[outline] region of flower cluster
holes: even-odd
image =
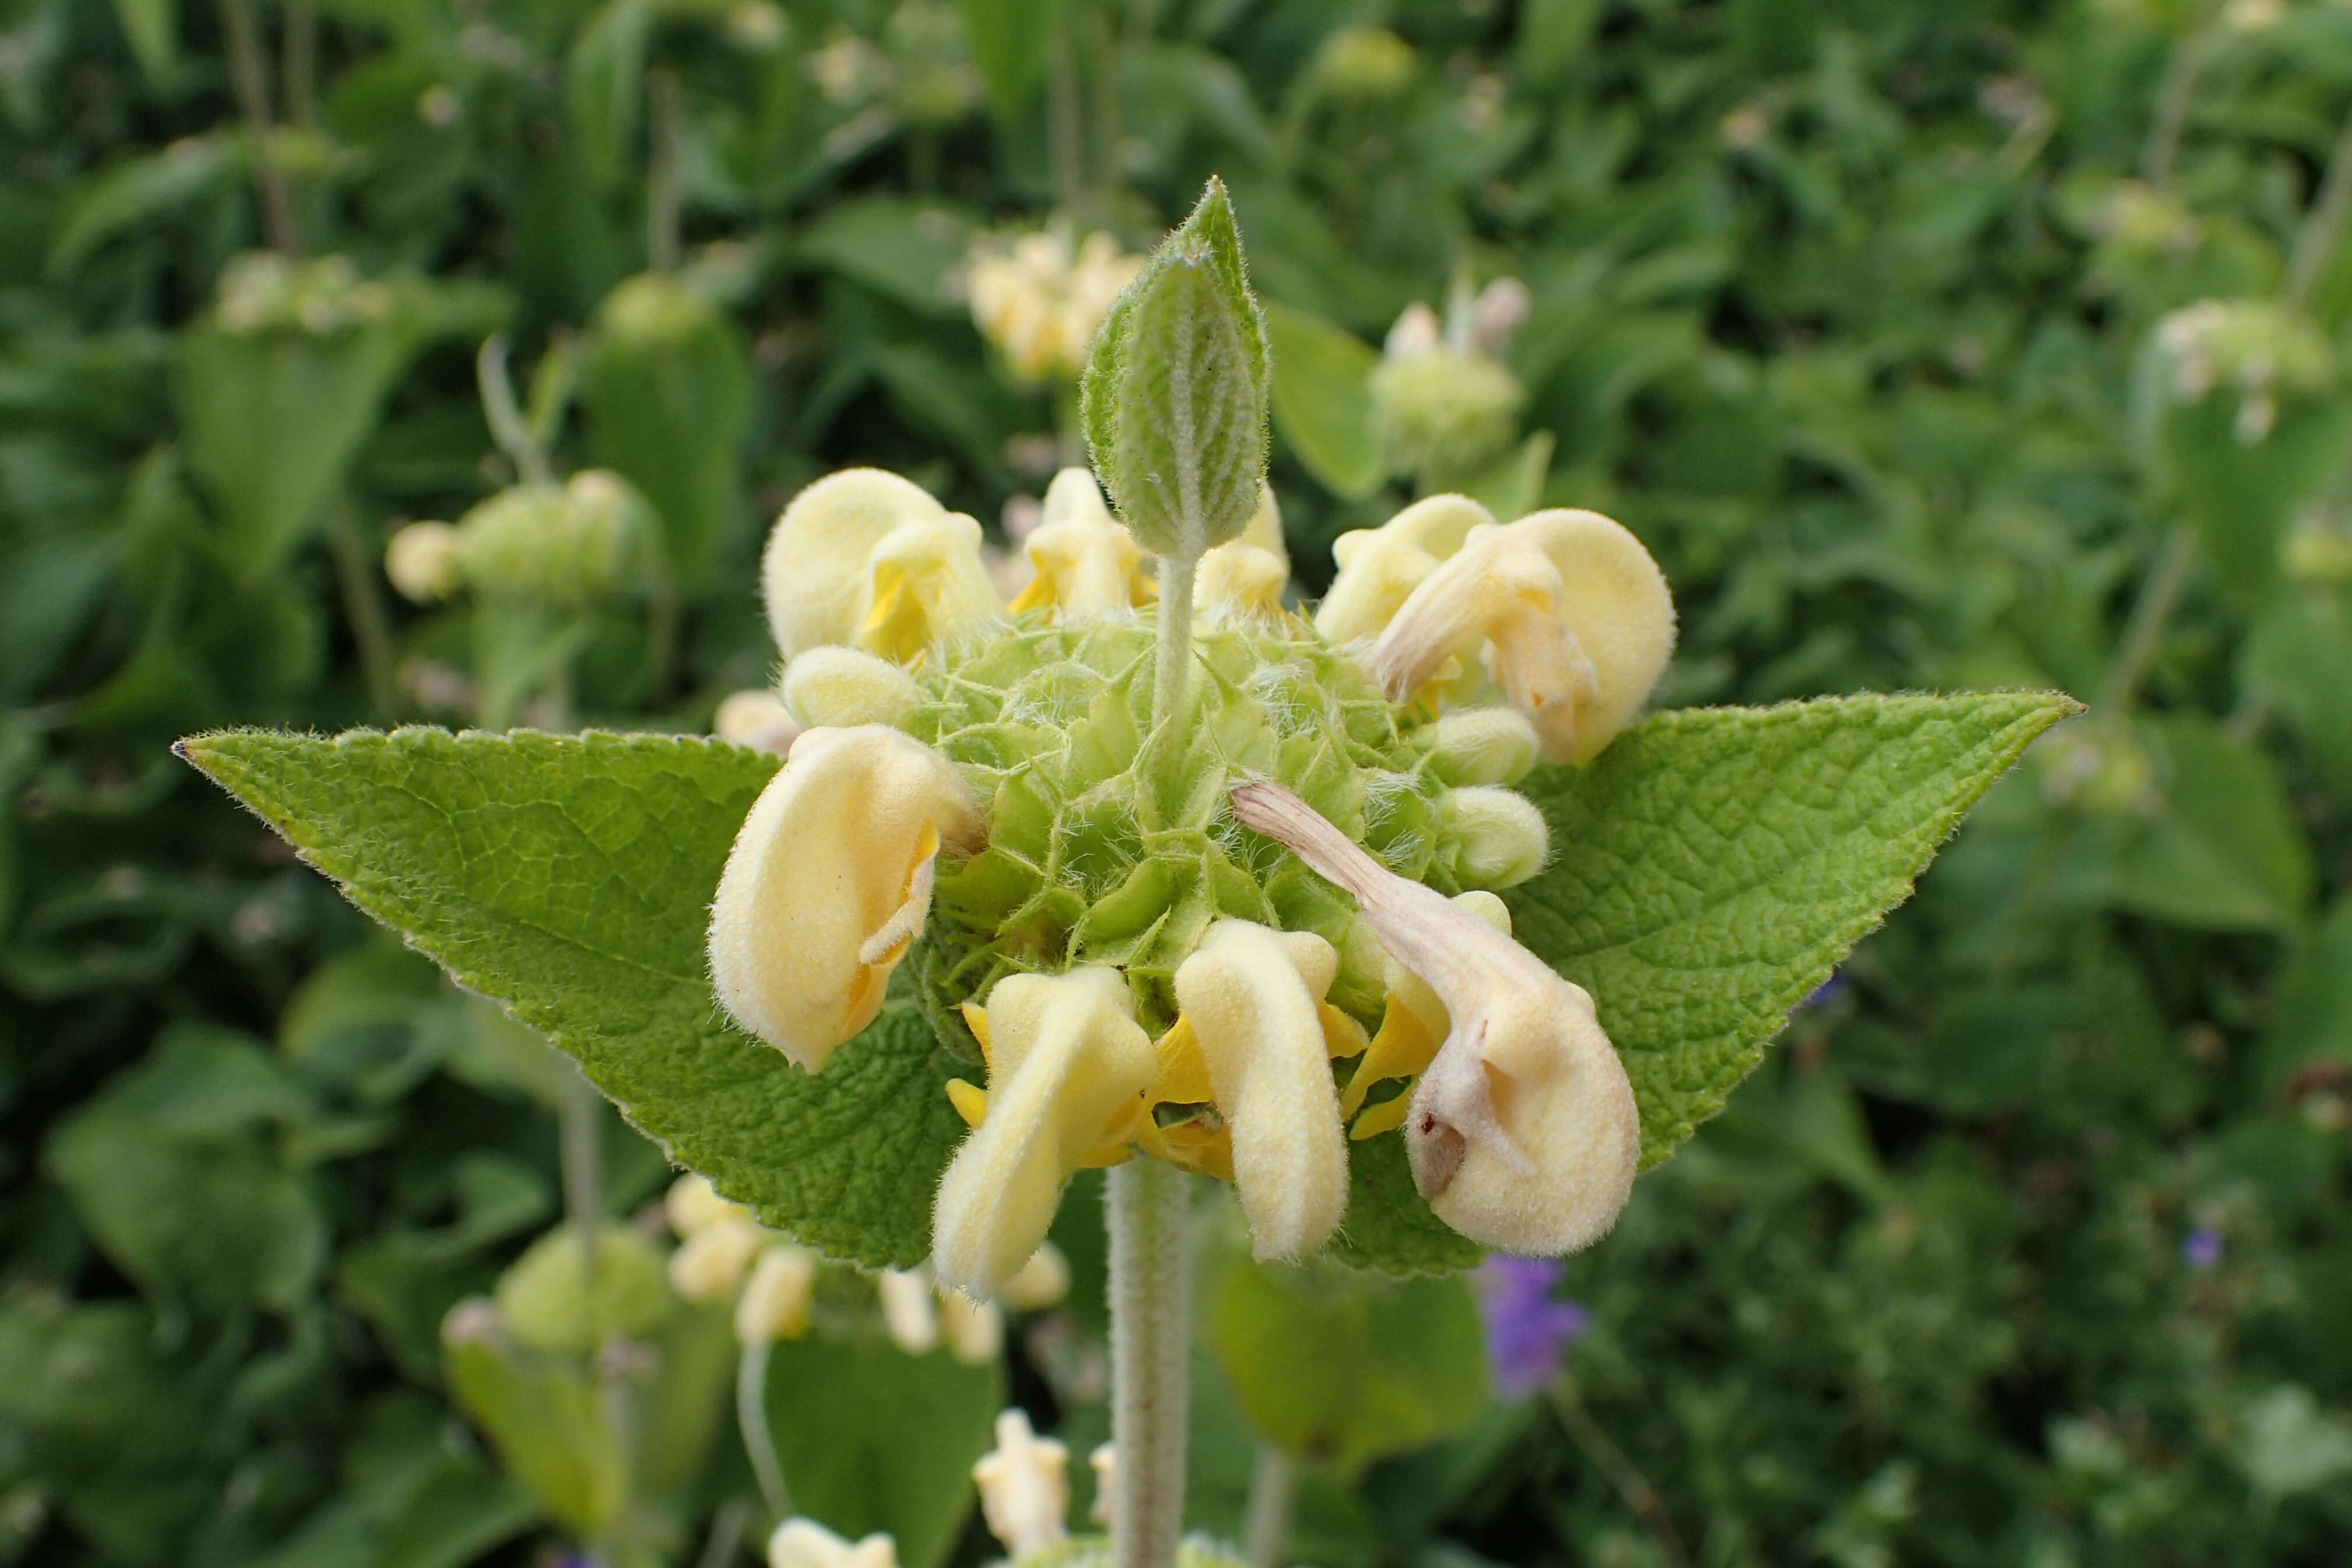
[[[1074,1171],[1149,1157],[1234,1182],[1260,1258],[1313,1253],[1344,1219],[1350,1141],[1401,1134],[1420,1191],[1447,1225],[1490,1247],[1546,1255],[1585,1246],[1614,1221],[1639,1159],[1632,1089],[1587,995],[1513,940],[1497,889],[1535,873],[1549,854],[1545,819],[1512,785],[1538,761],[1587,762],[1633,718],[1672,650],[1675,613],[1658,569],[1631,533],[1597,513],[1547,510],[1504,525],[1463,496],[1437,496],[1339,544],[1339,575],[1312,621],[1283,604],[1286,565],[1271,517],[1202,560],[1185,707],[1156,721],[1150,706],[1157,615],[1149,563],[1082,469],[1058,477],[1027,548],[1036,577],[1013,605],[1000,599],[981,559],[979,526],[894,475],[854,469],[813,484],[779,518],[762,567],[769,620],[784,661],[780,700],[803,730],[744,824],[716,892],[708,946],[717,997],[738,1024],[814,1073],[877,1016],[900,968],[945,1042],[979,1070],[948,1089],[970,1131],[938,1188],[931,1266],[941,1282],[978,1297],[996,1291],[1034,1254]]]
[[[2235,395],[2240,402],[2232,430],[2241,445],[2258,446],[2275,426],[2282,399],[2291,402],[2322,395],[2334,384],[2336,366],[2325,334],[2288,309],[2270,301],[2207,300],[2170,313],[2156,328],[2155,344],[2163,364],[2165,389],[2175,403],[2197,404],[2214,395]]]
[[[256,252],[239,256],[226,268],[219,288],[215,319],[222,327],[236,333],[295,332],[326,338],[357,326],[385,321],[398,305],[393,290],[383,283],[362,279],[348,258],[335,254],[305,262],[274,252]]]
[[[1068,227],[1057,225],[1045,230],[981,241],[968,261],[964,282],[975,325],[1024,381],[1038,381],[1053,376],[1074,382],[1085,367],[1090,345],[1118,294],[1143,267],[1143,257],[1124,251],[1114,236],[1097,231],[1078,241]]]
[[[449,597],[464,586],[492,597],[564,608],[579,608],[643,586],[650,574],[656,531],[649,505],[635,487],[611,471],[589,468],[562,482],[528,482],[506,489],[472,508],[457,524],[424,521],[403,527],[386,544],[386,576],[404,597],[422,604]]]
[[[1437,479],[1471,473],[1500,453],[1515,435],[1527,391],[1501,358],[1510,337],[1528,314],[1530,295],[1517,279],[1500,278],[1475,296],[1459,288],[1444,323],[1428,305],[1415,302],[1393,324],[1370,382],[1373,430],[1395,474]]]

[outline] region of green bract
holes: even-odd
[[[713,742],[667,736],[484,734],[412,729],[328,739],[247,731],[188,740],[182,753],[249,805],[366,910],[570,1052],[636,1124],[772,1226],[841,1258],[908,1268],[927,1256],[936,1180],[965,1131],[942,1086],[966,1068],[912,1005],[894,1005],[812,1076],[720,1021],[701,953],[709,901],[730,844],[777,759]],[[1553,864],[1510,894],[1521,941],[1592,994],[1635,1088],[1648,1163],[1664,1157],[1754,1066],[1788,1012],[1895,902],[1968,807],[2037,735],[2074,708],[2055,693],[1859,698],[1664,714],[1632,730],[1589,768],[1540,767],[1520,785],[1550,822]],[[1391,1274],[1465,1267],[1480,1249],[1440,1223],[1415,1193],[1398,1139],[1351,1142],[1352,1191],[1336,1256]],[[971,748],[989,731],[958,721]]]

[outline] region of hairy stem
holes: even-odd
[[[1110,1510],[1110,1533],[1117,1568],[1172,1568],[1182,1523],[1189,1336],[1188,1177],[1181,1170],[1149,1158],[1137,1158],[1108,1172],[1107,1207],[1109,1244],[1113,1440],[1117,1458]]]
[[[680,90],[675,77],[666,71],[653,71],[646,78],[649,124],[646,214],[648,266],[652,271],[667,272],[676,269],[681,256],[681,196],[683,146],[683,111]]]
[[[1292,1530],[1297,1500],[1297,1467],[1292,1455],[1274,1444],[1260,1443],[1254,1464],[1244,1528],[1244,1552],[1252,1568],[1279,1568]]]
[[[2156,563],[2143,584],[2121,644],[2104,679],[2098,694],[2101,713],[2119,721],[2137,700],[2137,689],[2156,655],[2185,584],[2195,553],[2195,533],[2189,524],[2177,521],[2163,538]]]
[[[1151,771],[1156,773],[1160,758],[1175,741],[1185,708],[1190,676],[1192,611],[1197,557],[1161,556],[1158,573],[1158,624],[1151,714],[1155,755]]]
[[[791,1515],[791,1501],[782,1473],[767,1415],[764,1396],[770,1356],[770,1344],[765,1341],[743,1348],[739,1364],[736,1395],[739,1430],[763,1501],[772,1520],[780,1523]]]

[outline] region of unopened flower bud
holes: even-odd
[[[806,1249],[788,1243],[772,1243],[759,1255],[735,1306],[734,1325],[739,1343],[749,1347],[800,1338],[806,1331],[817,1268],[817,1258]]]
[[[784,756],[803,728],[781,698],[770,690],[745,690],[733,693],[720,701],[713,719],[713,732],[718,738],[736,745]]]
[[[1023,1266],[1003,1283],[997,1295],[1008,1310],[1025,1312],[1041,1310],[1058,1304],[1068,1292],[1071,1279],[1069,1264],[1060,1249],[1051,1240],[1042,1243]]]
[[[1541,869],[1549,855],[1549,829],[1541,815],[1532,803],[1507,787],[1475,786],[1451,790],[1438,798],[1438,856],[1457,884],[1484,889],[1505,889],[1522,883]]]
[[[925,1270],[883,1269],[875,1277],[886,1330],[893,1342],[908,1355],[928,1354],[939,1343],[940,1325],[936,1296],[931,1279]]]
[[[721,1221],[751,1218],[749,1208],[720,1196],[708,1178],[698,1173],[688,1172],[674,1181],[664,1198],[665,1215],[674,1233],[683,1239]]]
[[[1371,374],[1370,384],[1374,439],[1388,458],[1391,472],[1402,475],[1454,475],[1475,470],[1504,450],[1515,435],[1527,391],[1513,374],[1496,359],[1440,345],[1433,351],[1384,359]]]
[[[1360,25],[1341,27],[1328,36],[1318,53],[1316,69],[1320,80],[1335,98],[1373,100],[1391,97],[1410,83],[1417,63],[1412,45],[1386,27]]]
[[[783,704],[793,716],[808,728],[845,728],[866,725],[898,726],[921,700],[920,690],[903,667],[878,656],[850,647],[821,647],[803,652],[787,667],[782,685]]]
[[[733,1297],[751,1263],[768,1239],[757,1224],[747,1218],[728,1218],[705,1226],[686,1237],[669,1259],[667,1271],[672,1289],[685,1300],[698,1302],[719,1301]]]
[[[950,1351],[956,1360],[969,1365],[985,1365],[994,1363],[1002,1353],[1003,1336],[1003,1310],[993,1300],[975,1301],[959,1290],[948,1289],[939,1297],[939,1311],[941,1329]]]
[[[429,521],[410,524],[398,531],[386,544],[385,574],[396,591],[414,603],[427,604],[450,596],[458,588],[460,548],[457,530],[446,522]]]
[[[1514,709],[1499,706],[1467,710],[1447,714],[1423,731],[1430,744],[1430,764],[1433,774],[1453,786],[1510,785],[1526,776],[1540,755],[1540,738],[1532,722]]]

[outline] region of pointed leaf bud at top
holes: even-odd
[[[1261,1259],[1301,1256],[1318,1249],[1337,1227],[1346,1206],[1349,1172],[1319,1007],[1338,970],[1338,954],[1329,943],[1309,932],[1282,932],[1244,920],[1217,921],[1174,975],[1181,1024],[1192,1029],[1208,1069],[1213,1098],[1231,1132],[1234,1184],[1252,1234],[1254,1253]]]
[[[1330,643],[1342,645],[1376,637],[1389,625],[1411,594],[1440,563],[1458,552],[1472,528],[1496,521],[1491,511],[1465,496],[1448,494],[1427,497],[1411,505],[1379,528],[1342,533],[1331,549],[1339,571],[1314,619],[1318,630]]]
[[[1134,1113],[1159,1065],[1152,1043],[1136,1021],[1127,984],[1117,969],[1089,966],[1054,976],[1014,974],[999,981],[988,996],[983,1013],[989,1043],[989,1081],[984,1119],[969,1135],[942,1175],[934,1213],[934,1265],[942,1281],[973,1295],[992,1295],[1044,1242],[1066,1181],[1097,1152],[1107,1134]]]
[[[1596,513],[1563,510],[1538,512],[1507,525],[1482,527],[1465,537],[1462,548],[1415,588],[1369,654],[1368,669],[1394,701],[1406,701],[1484,647],[1490,678],[1538,729],[1550,761],[1581,763],[1598,753],[1632,720],[1663,670],[1675,640],[1674,607],[1665,583],[1646,549],[1622,526]]]
[[[1091,473],[1081,468],[1064,468],[1047,489],[1040,523],[1025,539],[1023,548],[1035,572],[1030,583],[1010,607],[1016,613],[1041,606],[1051,607],[1058,622],[1130,617],[1135,607],[1150,600],[1154,589],[1140,545],[1110,514]]]
[[[850,469],[820,479],[799,493],[779,517],[763,552],[762,583],[771,629],[786,661],[822,645],[860,647],[906,663],[937,644],[969,636],[1001,618],[1003,607],[982,560],[979,525],[970,518],[949,512],[919,488],[895,475],[873,469]]]
[[[787,667],[782,685],[783,705],[806,728],[844,728],[873,724],[898,727],[922,699],[919,687],[902,666],[877,655],[851,647],[824,647],[804,651]]]
[[[1242,531],[1257,508],[1266,460],[1270,354],[1260,309],[1248,289],[1240,240],[1225,188],[1213,177],[1190,218],[1163,242],[1117,300],[1094,344],[1082,384],[1082,419],[1093,461],[1118,516],[1146,550],[1187,563]]]
[[[806,731],[751,809],[730,855],[714,899],[709,948],[715,994],[737,1023],[813,1072],[870,1022],[881,1007],[888,976],[928,916],[936,857],[944,849],[972,853],[985,842],[984,823],[970,787],[945,758],[899,731],[872,726]]]
[[[1441,1220],[1487,1247],[1536,1255],[1572,1252],[1603,1235],[1625,1203],[1640,1157],[1640,1123],[1630,1084],[1586,994],[1477,914],[1388,870],[1296,795],[1270,783],[1254,783],[1232,792],[1232,811],[1243,825],[1287,847],[1312,868],[1352,895],[1391,956],[1424,981],[1446,1010],[1449,1032],[1412,1093],[1404,1127],[1416,1184]]]

